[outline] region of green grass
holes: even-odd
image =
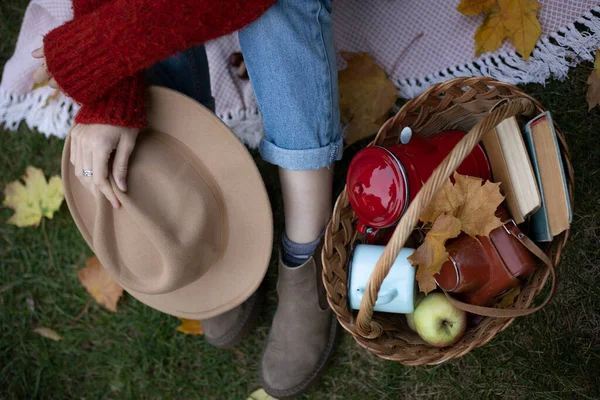
[[[76,272],[91,254],[64,205],[52,220],[47,221],[46,229],[56,266],[51,265],[42,230],[38,228],[17,228],[4,223],[12,212],[0,207],[0,398],[14,399],[53,398],[110,399],[114,398],[243,399],[258,386],[257,367],[261,351],[276,304],[274,267],[270,269],[267,281],[269,296],[257,328],[237,349],[220,351],[206,344],[202,337],[186,336],[175,331],[178,320],[150,309],[127,295],[121,300],[117,314],[105,311],[94,303],[76,323],[72,322],[88,302],[89,297],[77,280]],[[547,399],[600,398],[600,290],[598,286],[600,255],[600,181],[599,108],[588,113],[585,101],[585,80],[589,70],[580,66],[563,82],[552,81],[547,86],[529,85],[524,88],[549,109],[567,137],[576,174],[576,197],[572,233],[560,267],[558,292],[552,303],[541,312],[517,321],[483,348],[475,350],[461,358],[437,367],[408,367],[379,359],[356,344],[345,333],[331,366],[317,386],[305,397],[315,399],[492,398]],[[27,164],[43,168],[48,176],[60,173],[60,158],[63,141],[56,138],[45,138],[22,125],[17,133],[0,131],[0,189],[21,176]],[[0,3],[0,67],[12,52],[26,0]],[[279,227],[282,207],[275,169],[258,160],[266,181]],[[65,338],[63,342],[54,342],[34,334],[31,329],[39,326],[53,328]],[[336,189],[342,188],[345,167],[353,152],[353,148],[337,168]]]

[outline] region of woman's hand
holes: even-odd
[[[32,52],[32,55],[34,58],[41,59],[41,64],[36,70],[33,75],[34,83],[38,84],[42,84],[48,82],[49,86],[55,89],[59,89],[59,88],[55,80],[48,71],[44,54],[43,47],[40,47]]]
[[[82,183],[92,194],[97,195],[99,191],[108,199],[114,208],[119,208],[120,204],[108,180],[109,173],[111,173],[119,189],[124,192],[127,190],[126,178],[129,158],[134,147],[139,130],[135,128],[129,128],[117,126],[96,124],[76,124],[71,132],[71,143],[70,162],[74,165],[76,174]],[[109,160],[113,151],[115,151],[112,167],[112,171],[109,171]]]

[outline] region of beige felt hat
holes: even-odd
[[[80,183],[69,160],[70,138],[65,143],[62,161],[62,173],[66,200],[78,228],[111,277],[133,296],[151,307],[169,314],[190,319],[206,319],[223,313],[241,304],[258,288],[266,272],[271,255],[273,234],[271,208],[263,181],[250,154],[228,128],[210,111],[190,98],[168,89],[151,86],[149,90],[148,121],[149,128],[140,133],[129,164],[127,193],[122,193],[111,179],[111,184],[122,206],[116,211],[103,196],[94,197]]]

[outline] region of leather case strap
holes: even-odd
[[[506,223],[505,226],[507,232],[521,242],[526,248],[546,265],[551,275],[551,287],[549,293],[541,305],[532,308],[518,309],[503,309],[479,306],[474,305],[459,301],[452,297],[449,293],[444,291],[445,295],[454,306],[464,311],[488,317],[505,318],[511,318],[529,315],[534,313],[540,310],[547,305],[554,295],[556,290],[556,275],[554,266],[546,254],[513,223]]]

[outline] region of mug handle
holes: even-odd
[[[379,306],[383,305],[388,304],[394,300],[397,296],[399,292],[395,288],[388,291],[380,292],[377,299],[375,306]],[[362,297],[364,293],[364,288],[362,288],[358,297],[358,301],[360,302],[362,301]]]

